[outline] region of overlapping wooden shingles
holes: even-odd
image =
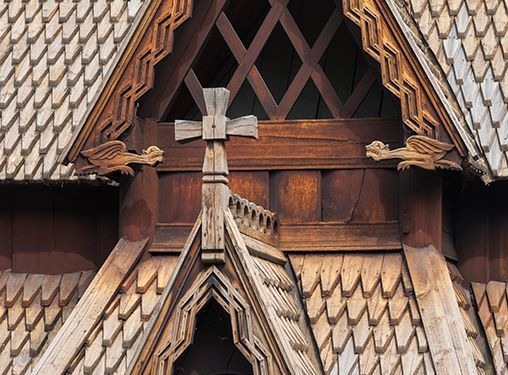
[[[178,256],[153,256],[140,261],[121,286],[119,291],[110,304],[105,308],[103,316],[87,338],[85,344],[80,353],[69,367],[68,371],[73,374],[124,374],[132,357],[141,341],[143,331],[151,317],[155,307],[159,300],[160,296],[167,284],[177,261]]]
[[[466,331],[468,341],[478,370],[482,372],[491,370],[492,364],[490,361],[490,354],[486,345],[485,337],[480,327],[480,322],[472,304],[471,295],[470,291],[464,287],[464,280],[457,267],[453,263],[449,262],[447,264],[457,300],[457,301]]]
[[[508,373],[508,303],[507,296],[508,292],[507,283],[496,281],[491,281],[487,284],[479,283],[472,283],[472,287],[479,316],[483,326],[491,353],[493,359],[493,363],[497,374],[504,374]]]
[[[27,374],[31,372],[33,366],[69,315],[79,299],[94,276],[94,272],[87,271],[57,275],[49,275],[12,273],[8,270],[0,273],[0,374]]]
[[[294,361],[296,362],[296,366],[302,374],[308,374],[315,373],[316,364],[312,363],[312,355],[311,340],[302,330],[300,326],[306,324],[302,309],[297,303],[298,294],[295,283],[289,276],[284,267],[287,261],[283,253],[274,248],[272,251],[276,251],[280,253],[280,257],[279,261],[266,257],[252,256],[253,260],[257,267],[257,275],[261,278],[264,291],[265,302],[275,310],[275,325],[280,328],[281,332],[288,341],[291,347]]]
[[[123,41],[140,10],[143,0],[98,0],[68,1],[12,0],[0,2],[0,180],[12,178],[30,180],[72,178],[73,166],[57,165],[57,159],[81,120],[107,74]]]
[[[494,176],[508,176],[506,153],[508,149],[508,75],[506,74],[508,66],[508,3],[503,0],[483,0],[479,1],[463,0],[436,1],[420,0],[406,0],[408,10],[413,17],[425,40],[436,57],[461,108],[466,122],[484,153]]]
[[[373,254],[351,253],[333,253],[328,254],[290,255],[291,262],[299,279],[308,314],[321,355],[322,362],[326,373],[352,374],[363,373],[386,374],[401,373],[405,374],[424,373],[435,373],[429,351],[426,337],[413,293],[410,279],[400,253]]]

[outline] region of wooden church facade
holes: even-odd
[[[457,110],[447,101],[428,64],[391,1],[323,1],[320,5],[303,0],[232,1],[217,0],[146,1],[133,22],[103,84],[60,155],[59,162],[73,166],[81,183],[19,185],[15,183],[0,185],[1,199],[7,203],[0,208],[0,297],[0,374],[372,374],[501,374],[507,371],[508,253],[505,244],[507,211],[502,202],[506,185],[502,180],[487,187],[480,179],[484,165],[470,155],[475,139],[456,125]]]

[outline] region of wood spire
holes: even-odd
[[[228,170],[225,146],[228,135],[233,135],[258,138],[257,118],[253,116],[245,116],[231,120],[226,117],[230,92],[224,88],[209,88],[203,90],[204,98],[207,114],[203,116],[202,122],[179,120],[175,120],[175,138],[178,142],[202,137],[207,142],[203,168],[202,205],[202,261],[209,263],[224,263],[224,211],[227,207],[230,194],[228,186]]]

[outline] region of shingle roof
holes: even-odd
[[[508,299],[507,300],[508,291],[507,282],[491,281],[487,284],[479,283],[472,283],[472,287],[478,311],[487,339],[489,348],[491,352],[494,365],[497,374],[504,374],[508,373]]]
[[[444,91],[444,97],[447,105],[456,110],[458,127],[462,127],[463,138],[475,138],[477,149],[470,148],[471,153],[475,158],[478,151],[480,159],[490,168],[491,178],[508,177],[507,153],[508,149],[508,61],[508,3],[504,0],[393,0],[389,1],[400,13],[421,51],[430,56],[431,74]]]
[[[0,273],[0,374],[30,374],[34,365],[47,347],[76,305],[79,299],[94,276],[94,272],[90,271],[78,272],[59,275],[49,275],[14,273],[7,270]]]
[[[302,293],[326,374],[376,373],[383,374],[399,373],[404,374],[413,374],[420,368],[422,374],[431,374],[435,372],[425,333],[407,269],[400,253],[372,254],[331,253],[327,254],[310,254],[291,256],[291,262],[301,282]]]
[[[90,104],[101,88],[132,25],[141,16],[143,0],[82,0],[78,1],[34,0],[5,0],[0,3],[0,180],[10,179],[25,180],[58,179],[62,180],[74,178],[72,166],[58,165],[57,159],[69,141],[72,133],[82,120]]]
[[[139,262],[123,283],[113,300],[106,306],[102,317],[88,336],[79,354],[68,370],[73,374],[88,374],[92,373],[103,374],[123,374],[127,371],[127,367],[142,340],[142,335],[167,284],[178,259],[176,255],[170,256],[154,256]]]

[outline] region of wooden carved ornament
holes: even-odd
[[[257,118],[253,116],[246,116],[231,120],[225,116],[229,101],[230,91],[224,88],[203,89],[207,114],[203,118],[202,122],[175,120],[175,138],[178,142],[202,137],[207,142],[203,167],[202,206],[202,261],[209,263],[223,263],[225,246],[224,231],[224,212],[228,207],[230,192],[228,186],[228,170],[225,146],[228,135],[233,135],[258,138]]]
[[[449,144],[438,141],[425,136],[415,135],[408,138],[405,147],[390,150],[390,146],[380,141],[374,141],[370,144],[366,146],[366,156],[378,161],[382,160],[397,159],[402,159],[397,168],[399,170],[403,170],[407,169],[411,166],[415,166],[429,170],[434,170],[438,168],[457,170],[462,170],[461,166],[454,162],[443,159],[447,153],[455,147]]]
[[[86,167],[80,170],[81,173],[96,173],[100,175],[106,175],[118,171],[123,174],[135,175],[133,168],[128,164],[137,164],[154,166],[163,160],[163,156],[164,152],[156,146],[150,146],[140,155],[133,153],[127,151],[126,146],[122,141],[117,140],[110,141],[92,148],[80,152],[92,165]]]

